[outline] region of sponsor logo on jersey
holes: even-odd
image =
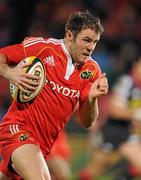
[[[83,71],[80,75],[81,78],[84,79],[89,79],[93,77],[94,73],[94,72],[87,70],[85,71]]]
[[[50,81],[46,80],[46,83],[49,83],[51,88],[53,89],[51,90],[57,91],[57,92],[62,94],[62,95],[71,97],[72,98],[79,98],[80,94],[80,91],[79,90],[71,89],[67,87],[60,85],[52,81]]]
[[[20,142],[21,141],[24,141],[30,137],[26,134],[21,134],[19,137]]]
[[[47,64],[51,66],[55,66],[54,57],[52,56],[47,56],[49,57],[46,57],[42,60],[46,63],[44,64]]]

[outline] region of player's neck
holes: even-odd
[[[72,59],[72,63],[75,64],[75,61],[74,61],[72,56],[71,55],[70,45],[71,43],[66,39],[68,38],[64,38],[63,41],[64,44],[66,48],[69,53],[69,55],[70,55]]]
[[[66,48],[69,53],[70,57],[71,55],[72,61],[73,66],[74,65],[78,64],[73,58],[71,54],[70,46],[71,44],[66,37],[65,39],[64,37],[63,42]]]
[[[64,38],[63,41],[64,44],[66,48],[70,55],[71,55],[70,48],[70,44],[68,40],[66,39],[68,38]]]

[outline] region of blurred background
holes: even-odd
[[[60,0],[0,0],[0,47],[2,47],[16,43],[20,43],[26,36],[38,36],[59,38],[63,38],[64,34],[64,29],[65,23],[70,14],[79,10],[89,10],[93,15],[97,15],[101,20],[104,27],[104,33],[93,54],[92,55],[101,67],[102,71],[106,72],[108,77],[110,88],[111,89],[117,78],[122,74],[127,71],[129,65],[135,58],[141,46],[141,0],[113,0],[115,1],[107,0]],[[66,127],[71,151],[70,165],[74,175],[74,179],[78,179],[75,176],[85,164],[89,155],[88,149],[89,130],[83,129],[78,122],[75,113]],[[9,94],[9,82],[0,77],[0,122],[11,102],[11,97]],[[102,123],[107,113],[107,102],[108,96],[104,100],[102,98],[99,103],[100,109],[100,118],[99,122]]]

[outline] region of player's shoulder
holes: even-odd
[[[101,70],[99,65],[98,64],[94,59],[88,59],[87,61],[83,66],[81,70],[81,78],[85,79],[86,81],[86,79],[91,81],[95,81],[98,77],[99,79],[100,73],[101,75]]]
[[[49,38],[45,38],[45,41],[48,43],[56,45],[61,45],[62,41],[61,43],[61,39]]]
[[[89,58],[85,64],[85,66],[89,66],[94,68],[96,70],[101,71],[101,69],[99,65],[96,61],[97,60],[95,60],[91,58]]]
[[[29,36],[30,37],[25,37],[23,41],[23,45],[24,44],[26,45],[38,42],[40,42],[44,41],[44,38],[43,37],[39,37]]]
[[[37,37],[32,36],[30,37],[26,37],[23,41],[23,45],[26,47],[31,46],[37,44],[48,44],[57,45],[61,44],[61,40],[59,39],[51,38]]]

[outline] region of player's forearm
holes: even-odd
[[[0,76],[2,76],[8,79],[8,73],[10,68],[7,63],[6,56],[2,54],[0,54]]]
[[[79,115],[80,121],[85,128],[89,128],[92,124],[97,118],[99,113],[98,110],[98,108],[97,99],[95,98],[91,99],[90,101],[90,99],[84,102],[80,107],[79,111]]]

